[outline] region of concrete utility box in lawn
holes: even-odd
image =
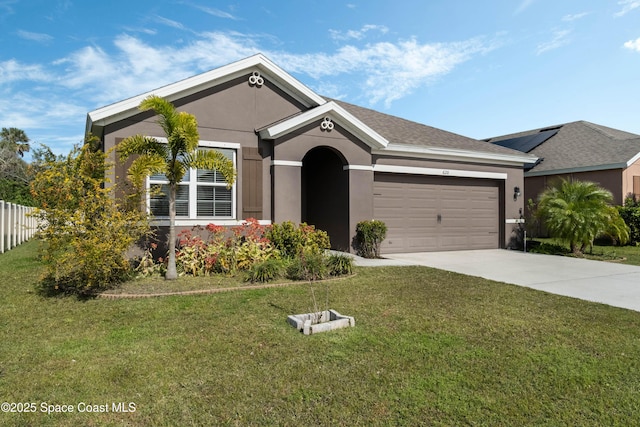
[[[327,310],[325,311],[293,315],[288,316],[287,320],[290,325],[307,335],[338,329],[355,326],[355,319],[350,316],[344,316],[334,310]]]

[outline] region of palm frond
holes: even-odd
[[[236,174],[232,160],[228,158],[220,151],[214,149],[212,150],[197,150],[186,156],[184,161],[185,165],[192,168],[205,169],[215,169],[224,177],[229,188],[235,182]]]
[[[166,134],[168,135],[172,134],[175,126],[175,121],[176,111],[174,106],[170,102],[163,98],[156,95],[151,95],[140,102],[139,109],[143,111],[153,110],[158,116],[158,122]]]
[[[155,154],[145,154],[136,158],[132,163],[128,170],[128,177],[137,188],[142,188],[142,187],[147,176],[159,173],[166,173],[167,162],[165,157]]]
[[[138,135],[134,135],[123,140],[115,147],[121,161],[126,161],[131,155],[155,155],[166,158],[168,157],[167,148],[166,144],[162,144],[154,138]]]
[[[184,151],[188,153],[197,149],[199,140],[199,136],[196,117],[191,114],[184,112],[179,112],[175,118],[175,123],[174,132],[177,138],[184,142]]]

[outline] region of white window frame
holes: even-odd
[[[189,217],[176,217],[176,226],[186,226],[205,225],[212,222],[218,225],[236,225],[240,223],[237,218],[237,178],[231,188],[231,216],[205,216],[197,217],[197,186],[198,186],[196,169],[191,168],[189,176]],[[223,148],[233,150],[232,159],[234,168],[237,172],[237,158],[241,145],[237,143],[199,140],[198,148]],[[150,213],[150,204],[151,200],[150,189],[152,184],[168,184],[168,181],[152,180],[147,176],[146,183],[147,194],[146,197],[146,208],[148,213]],[[155,216],[153,219],[153,225],[169,225],[169,216]],[[166,137],[152,137],[162,143],[167,143]]]

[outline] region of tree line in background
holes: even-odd
[[[33,177],[33,171],[29,164],[23,159],[24,153],[30,151],[30,140],[24,131],[17,128],[12,127],[8,128],[3,128],[0,132],[0,200],[29,206],[33,206],[33,200],[29,191],[29,184]]]

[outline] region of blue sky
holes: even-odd
[[[17,127],[25,130],[33,143],[45,143],[61,154],[83,139],[86,112],[260,52],[318,93],[475,138],[484,138],[578,120],[588,121],[640,134],[640,0],[431,0],[407,1],[345,0],[214,1],[196,0],[111,0],[102,2],[73,0],[0,0],[0,127]]]

